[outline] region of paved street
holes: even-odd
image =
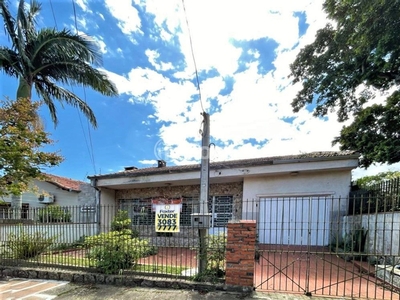
[[[205,293],[197,291],[167,289],[132,287],[121,287],[106,285],[81,285],[64,282],[45,280],[35,280],[13,279],[8,281],[0,281],[0,299],[3,300],[49,300],[53,299],[60,300],[72,299],[77,300],[96,300],[100,299],[117,300],[132,300],[130,299],[145,300],[159,299],[168,300],[189,300],[212,299],[224,300],[245,299],[286,300],[309,300],[309,297],[302,295],[295,295],[279,293],[255,293],[250,296],[243,296],[243,294],[223,292],[211,292]],[[326,298],[312,297],[312,300],[328,299]],[[328,298],[331,299],[347,299],[345,298]]]
[[[43,299],[50,300],[56,298],[57,294],[48,294],[49,291],[58,287],[66,286],[67,282],[54,281],[44,280],[36,280],[16,279],[6,281],[0,281],[0,300],[14,300],[18,299],[35,300]]]

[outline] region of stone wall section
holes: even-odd
[[[45,270],[37,268],[11,267],[0,266],[0,280],[6,280],[10,278],[25,278],[34,279],[57,280],[71,282],[79,284],[105,284],[122,286],[135,287],[139,286],[144,287],[166,288],[179,289],[195,290],[203,292],[217,291],[240,292],[246,294],[251,294],[253,290],[245,287],[227,285],[223,282],[219,283],[211,283],[195,282],[177,278],[165,278],[146,276],[146,277],[133,274],[111,275],[96,273],[91,273],[79,271],[57,270]]]
[[[119,200],[142,199],[163,197],[164,198],[194,197],[200,197],[200,185],[187,185],[185,186],[171,186],[148,188],[141,188],[125,190],[120,190],[116,191],[116,199]],[[233,209],[234,213],[234,219],[241,219],[242,215],[243,182],[235,182],[229,183],[210,184],[209,197],[216,196],[233,195],[233,201],[234,205]]]
[[[248,220],[243,220],[239,221],[231,221],[228,225],[228,229],[226,253],[226,284],[247,287],[253,287],[254,267],[255,262],[254,258],[255,256],[256,236],[256,221]]]
[[[158,198],[159,197],[169,198],[188,197],[198,198],[200,194],[200,185],[188,185],[186,186],[172,186],[149,188],[141,188],[126,190],[122,190],[116,191],[116,199],[121,200]],[[180,226],[180,233],[174,233],[169,237],[157,237],[156,234],[154,225],[140,225],[132,227],[139,232],[140,237],[148,239],[150,243],[157,246],[169,247],[198,247],[198,228],[194,228],[190,226]],[[233,183],[229,183],[211,184],[209,193],[210,197],[214,196],[233,195],[233,220],[241,219],[242,209],[243,182],[235,182]]]
[[[80,188],[81,192],[78,195],[78,202],[80,206],[92,206],[96,204],[96,191],[90,184],[86,183],[82,183],[80,186]]]

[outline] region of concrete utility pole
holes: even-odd
[[[208,209],[209,187],[209,159],[210,131],[209,114],[205,112],[202,113],[204,119],[203,122],[202,143],[201,154],[201,163],[200,186],[200,201],[199,214],[202,218],[204,222],[208,222],[208,224],[204,224],[199,230],[200,253],[199,258],[199,274],[205,271],[207,267],[207,231],[209,227]]]

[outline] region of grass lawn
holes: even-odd
[[[85,257],[76,257],[69,255],[64,254],[60,252],[61,253],[57,253],[42,255],[35,259],[29,260],[45,264],[55,264],[72,266],[81,267],[94,267],[96,262]],[[181,275],[186,268],[177,266],[154,265],[148,264],[137,264],[129,271],[135,271],[139,272],[152,273],[166,274],[173,275]]]

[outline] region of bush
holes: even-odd
[[[132,230],[126,229],[120,231],[111,231],[107,233],[103,233],[95,236],[87,237],[84,244],[91,249],[90,250],[87,257],[95,262],[95,267],[107,274],[116,274],[122,270],[131,268],[145,253],[148,249],[148,241],[137,238],[132,238]]]
[[[132,229],[132,222],[128,215],[128,212],[124,210],[119,210],[111,223],[111,231],[121,231],[127,229]],[[135,230],[132,230],[132,238],[137,237],[139,236],[139,232]]]
[[[54,223],[67,222],[71,222],[71,216],[70,212],[64,209],[59,206],[49,206],[47,207],[39,210],[38,216],[39,220],[39,222],[44,223]]]
[[[125,229],[131,229],[131,220],[128,215],[128,212],[124,210],[118,210],[117,214],[116,215],[111,223],[111,231],[121,231]]]
[[[28,259],[36,257],[42,253],[49,249],[54,242],[57,237],[47,237],[47,233],[37,232],[30,234],[26,232],[21,228],[18,234],[12,233],[8,234],[8,240],[5,244],[6,252],[8,252],[12,258],[19,259]]]
[[[88,258],[94,261],[96,267],[106,274],[116,274],[122,270],[131,268],[140,258],[148,255],[156,250],[156,248],[149,246],[147,240],[138,238],[138,232],[131,229],[131,220],[128,216],[128,212],[123,210],[119,210],[116,215],[111,224],[111,231],[107,233],[103,233],[95,236],[87,237],[84,242],[86,247],[90,248]]]
[[[206,240],[207,244],[206,256],[207,262],[207,267],[205,271],[194,276],[193,281],[206,281],[213,282],[225,275],[225,261],[227,238],[224,232],[218,235],[209,235]]]

